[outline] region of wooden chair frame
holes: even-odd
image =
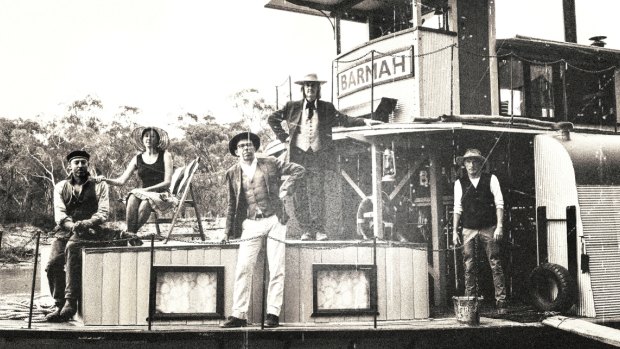
[[[179,203],[173,214],[172,218],[160,218],[154,210],[152,213],[155,217],[153,222],[156,226],[157,235],[161,235],[159,224],[169,223],[170,225],[164,243],[168,242],[171,236],[178,218],[187,205],[194,209],[199,231],[199,234],[173,234],[185,237],[200,237],[203,242],[206,238],[202,224],[202,220],[198,208],[198,204],[191,182],[200,162],[199,156],[187,165],[176,169],[173,174],[170,186],[170,191],[173,196],[177,197]]]

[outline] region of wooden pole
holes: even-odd
[[[372,170],[372,179],[373,201],[374,236],[382,239],[384,238],[383,221],[383,206],[382,193],[381,178],[382,174],[381,161],[381,152],[377,150],[377,145],[374,143],[371,144]]]
[[[41,232],[39,231],[35,234],[37,235],[36,240],[36,244],[34,258],[34,264],[32,281],[31,290],[30,304],[29,308],[28,329],[31,329],[32,318],[33,308],[34,297],[36,282],[38,263],[38,259],[40,240],[40,236]]]

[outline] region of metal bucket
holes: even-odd
[[[458,322],[473,326],[476,326],[480,324],[479,306],[483,298],[474,296],[454,296],[453,299],[455,315]]]

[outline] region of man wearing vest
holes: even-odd
[[[81,251],[83,247],[93,247],[102,245],[101,240],[110,240],[114,237],[115,231],[101,227],[108,217],[109,206],[108,187],[106,183],[97,183],[91,179],[88,169],[90,156],[86,151],[77,150],[69,153],[66,158],[69,163],[70,174],[68,178],[57,183],[54,189],[54,211],[56,226],[54,233],[55,239],[52,243],[50,256],[46,270],[51,293],[56,302],[56,310],[46,316],[46,320],[50,322],[63,322],[68,321],[77,313],[77,301],[81,298],[82,274]]]
[[[476,149],[467,149],[463,157],[457,157],[457,163],[464,164],[467,174],[455,182],[454,192],[453,242],[456,247],[463,242],[463,254],[465,274],[465,296],[478,296],[478,279],[476,263],[476,250],[481,248],[485,251],[492,271],[495,290],[496,306],[499,314],[504,314],[506,310],[506,299],[505,280],[500,258],[500,242],[503,236],[503,198],[499,182],[495,175],[481,172],[487,159]],[[459,221],[462,221],[463,231],[462,240],[458,231]]]
[[[301,80],[294,82],[300,86],[303,96],[302,100],[289,102],[281,109],[269,116],[268,121],[277,138],[283,143],[289,143],[288,157],[290,161],[302,165],[307,171],[306,175],[295,195],[294,201],[295,215],[303,232],[300,240],[310,240],[314,239],[319,241],[329,239],[324,230],[325,224],[325,196],[324,192],[325,176],[325,171],[334,169],[337,156],[333,154],[332,128],[336,126],[361,126],[381,123],[381,121],[352,117],[339,113],[331,103],[320,100],[320,93],[321,87],[326,81],[318,79],[317,74],[308,74]],[[282,124],[285,120],[288,127],[288,134],[284,129]]]
[[[247,325],[247,315],[253,273],[257,258],[266,235],[266,254],[269,270],[269,282],[267,298],[267,313],[265,327],[279,327],[279,316],[283,300],[283,293],[285,270],[285,244],[287,216],[281,199],[292,193],[296,181],[303,177],[305,171],[303,167],[294,163],[285,163],[272,157],[256,158],[255,153],[260,148],[260,138],[251,132],[243,132],[232,138],[229,143],[229,150],[232,155],[239,157],[239,162],[227,170],[226,177],[229,191],[225,238],[241,238],[236,264],[232,314],[220,327],[243,327]],[[290,176],[280,185],[281,179],[284,175]]]

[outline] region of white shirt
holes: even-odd
[[[503,209],[504,204],[503,197],[500,186],[499,182],[496,176],[492,174],[490,182],[490,189],[494,197],[494,201],[496,208],[500,208]],[[456,180],[454,184],[454,213],[461,214],[463,210],[461,201],[463,196],[460,180]],[[473,179],[469,178],[476,189],[480,179],[480,177]]]
[[[240,161],[240,165],[243,173],[247,176],[247,178],[251,180],[253,177],[256,171],[257,165],[257,161],[256,157],[255,157],[250,165],[249,165],[242,161]]]

